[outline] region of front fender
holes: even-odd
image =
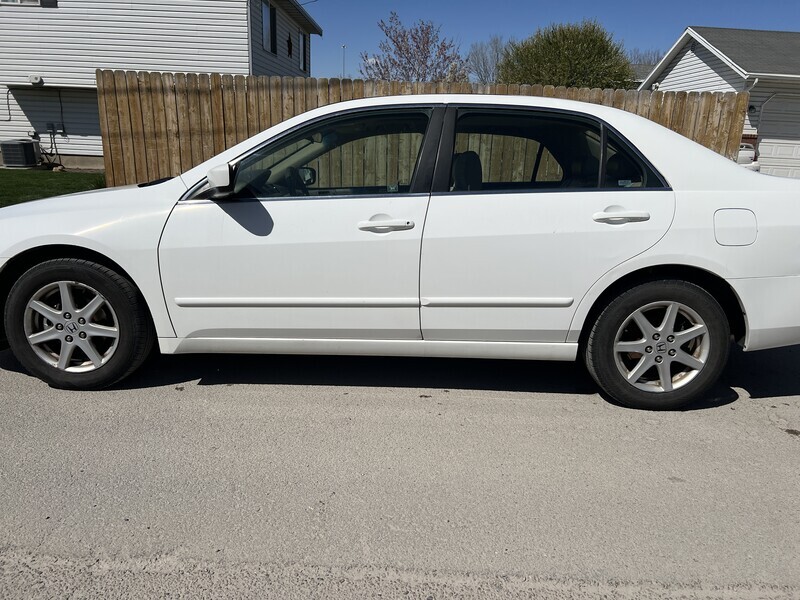
[[[158,337],[175,337],[163,297],[158,264],[158,242],[169,214],[186,187],[179,177],[160,184],[141,188],[134,186],[73,195],[26,203],[0,209],[0,255],[6,264],[30,251],[55,246],[69,246],[87,250],[102,255],[117,264],[127,273],[144,297],[152,316]]]

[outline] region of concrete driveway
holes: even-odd
[[[355,597],[412,598],[800,598],[800,347],[747,355],[737,352],[714,398],[683,412],[657,413],[627,410],[604,401],[583,371],[574,364],[489,361],[309,357],[193,356],[155,358],[138,374],[111,391],[88,393],[55,391],[24,373],[9,352],[0,353],[0,597],[31,598],[188,597],[344,598]]]

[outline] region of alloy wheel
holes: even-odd
[[[614,342],[614,357],[617,368],[627,382],[641,390],[649,392],[671,392],[685,386],[698,376],[705,366],[711,349],[711,342],[707,326],[697,312],[679,302],[664,301],[650,303],[636,310],[624,320],[616,335]]]
[[[82,373],[96,370],[106,364],[118,349],[120,330],[116,313],[106,298],[92,287],[75,281],[57,281],[42,287],[28,301],[24,315],[24,333],[36,356],[49,365],[65,372]]]

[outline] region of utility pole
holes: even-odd
[[[345,65],[346,50],[347,46],[346,45],[342,45],[342,73],[341,78],[344,79],[346,70]]]

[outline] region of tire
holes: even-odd
[[[154,334],[143,298],[131,282],[111,269],[89,261],[77,259],[54,259],[34,266],[20,277],[11,290],[6,305],[4,320],[9,344],[15,356],[28,371],[57,389],[92,390],[105,388],[126,377],[143,363],[153,346]]]
[[[710,294],[695,284],[678,280],[664,280],[640,284],[610,301],[597,318],[590,332],[584,350],[584,357],[588,371],[603,391],[616,401],[627,407],[652,410],[673,410],[699,399],[716,383],[726,365],[730,348],[730,326],[723,309]]]

